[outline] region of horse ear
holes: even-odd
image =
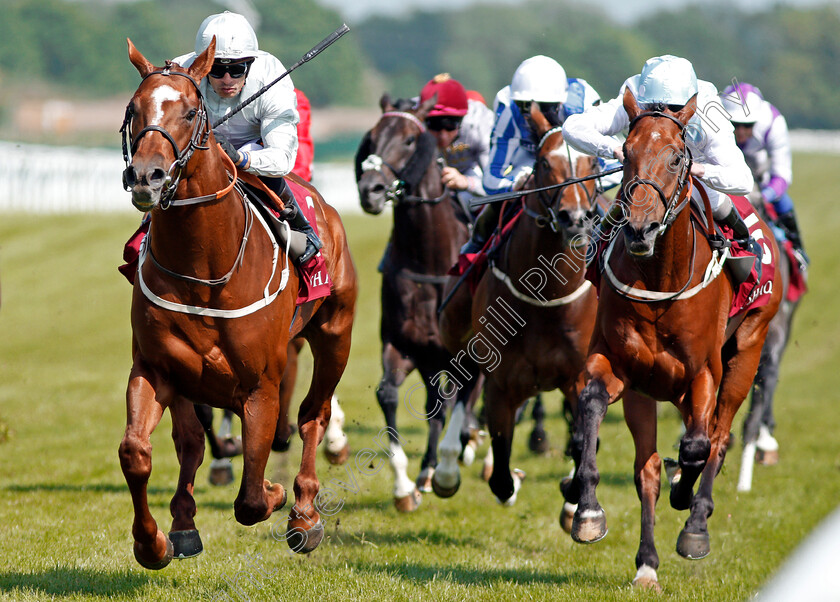
[[[541,137],[551,129],[551,124],[539,108],[539,103],[535,102],[532,102],[530,108],[530,117],[536,127],[538,136]]]
[[[624,94],[623,100],[623,104],[630,120],[631,121],[637,117],[642,111],[635,97],[629,87],[627,87]]]
[[[680,111],[675,114],[678,120],[685,125],[687,125],[689,121],[693,116],[697,109],[697,95],[696,92]]]
[[[151,64],[133,44],[129,38],[127,38],[128,49],[128,53],[130,61],[133,64],[140,74],[144,78],[156,68]]]
[[[202,53],[197,56],[189,68],[188,73],[194,80],[199,81],[207,75],[212,67],[215,55],[216,39],[214,34],[208,46]]]
[[[382,95],[380,99],[380,106],[383,112],[387,112],[393,110],[394,106],[392,105],[390,97],[387,92]]]
[[[416,112],[416,116],[421,119],[425,118],[429,111],[432,110],[437,103],[438,95],[436,92],[434,95],[421,104],[420,104]]]

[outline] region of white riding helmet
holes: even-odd
[[[642,104],[662,103],[669,105],[685,105],[698,91],[697,79],[692,64],[686,59],[669,55],[654,57],[645,62],[638,80],[638,92],[637,103]]]
[[[198,30],[195,43],[195,51],[196,55],[204,51],[209,45],[214,35],[216,39],[215,59],[222,59],[235,60],[254,57],[258,49],[258,42],[255,32],[245,17],[239,14],[227,11],[223,13],[211,15],[204,20]]]
[[[515,71],[510,85],[511,99],[517,101],[553,102],[562,103],[566,101],[568,84],[565,71],[562,66],[553,59],[542,55],[538,55],[523,61]]]
[[[748,84],[739,84],[738,89],[733,86],[728,86],[720,96],[722,105],[729,115],[731,121],[736,123],[753,124],[757,121],[763,103],[763,99],[759,89]]]

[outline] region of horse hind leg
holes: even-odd
[[[195,476],[204,456],[204,435],[202,427],[193,408],[193,404],[182,397],[177,397],[170,407],[172,419],[172,435],[180,465],[179,481],[170,505],[170,512],[173,518],[169,537],[173,545],[174,557],[180,559],[195,557],[203,551],[203,546],[194,522],[196,507],[193,495]]]
[[[541,394],[536,394],[532,412],[532,417],[534,421],[534,425],[529,437],[528,447],[531,452],[539,455],[547,453],[550,449],[550,445],[548,439],[548,435],[545,429],[545,420],[546,414]]]
[[[511,506],[515,503],[525,475],[520,469],[510,470],[510,456],[514,431],[516,410],[522,400],[518,403],[514,402],[508,394],[492,381],[488,380],[485,386],[485,402],[487,410],[488,427],[491,437],[491,446],[493,453],[493,469],[488,481],[491,490],[501,504]]]
[[[170,387],[158,383],[151,372],[135,360],[129,380],[127,391],[127,425],[119,450],[120,464],[131,494],[134,510],[133,533],[135,558],[141,566],[151,570],[159,570],[168,565],[174,554],[172,542],[158,527],[148,507],[147,486],[152,469],[150,436],[161,419],[164,410],[172,400],[173,392]]]
[[[334,394],[331,399],[331,417],[325,433],[325,447],[324,452],[326,457],[330,464],[339,465],[344,464],[347,460],[350,454],[350,450],[348,437],[343,429],[345,421],[345,414],[339,403],[338,397]]]
[[[287,345],[287,361],[279,390],[279,414],[271,449],[277,452],[285,452],[289,449],[292,437],[297,431],[297,426],[289,422],[289,412],[297,378],[299,354],[303,346],[303,339],[294,339]]]

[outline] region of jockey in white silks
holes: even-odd
[[[521,190],[529,179],[535,162],[538,141],[530,123],[530,107],[532,102],[538,103],[541,111],[552,125],[559,127],[568,117],[600,103],[601,97],[584,79],[568,78],[562,66],[550,57],[538,55],[523,61],[515,71],[510,84],[499,90],[494,100],[495,121],[490,140],[490,161],[483,178],[485,192],[489,195]],[[498,220],[498,214],[501,206],[501,202],[485,205],[476,223],[470,240],[462,249],[461,253],[475,253],[481,249]],[[617,184],[620,179],[620,173],[618,177],[604,178],[606,187]],[[601,170],[618,165],[613,161],[601,161]]]
[[[713,84],[697,79],[692,65],[688,60],[670,55],[650,58],[643,66],[641,73],[628,78],[622,86],[618,96],[606,103],[589,109],[583,114],[571,116],[564,125],[563,131],[566,141],[573,147],[584,153],[604,158],[624,160],[623,147],[611,137],[628,129],[631,122],[623,105],[624,90],[629,89],[643,109],[650,110],[665,106],[672,111],[679,111],[696,93],[697,97],[697,110],[685,129],[685,141],[692,158],[691,174],[697,178],[708,196],[715,220],[732,228],[739,239],[752,241],[748,229],[728,195],[748,195],[753,189],[752,173],[735,141],[733,127],[724,113]],[[699,190],[692,188],[692,199],[703,206]],[[761,253],[758,243],[748,242],[751,251]]]
[[[777,108],[764,99],[758,87],[745,83],[728,86],[721,94],[721,103],[727,112],[734,127],[736,141],[743,154],[764,199],[772,204],[778,216],[778,222],[793,246],[803,265],[807,265],[808,259],[805,253],[792,200],[787,191],[792,182],[792,157],[787,123]]]

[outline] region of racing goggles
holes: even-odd
[[[522,115],[527,118],[530,117],[530,111],[532,102],[538,105],[540,112],[548,118],[550,116],[555,116],[559,115],[560,103],[558,102],[541,102],[526,100],[517,100],[513,102],[517,107]]]
[[[222,79],[227,72],[233,79],[238,79],[243,77],[246,75],[253,60],[253,59],[247,61],[226,63],[214,62],[208,76],[218,79]]]
[[[460,116],[434,116],[426,119],[426,126],[429,131],[453,131],[457,130],[460,126],[463,118]]]

